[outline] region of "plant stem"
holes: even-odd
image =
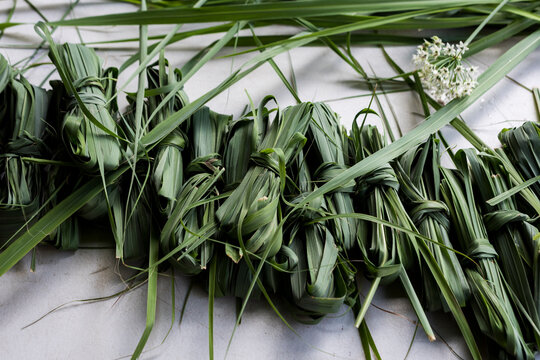
[[[467,39],[464,43],[465,46],[468,46],[474,39],[478,34],[492,18],[508,1],[509,0],[502,0],[500,4],[484,19]]]
[[[376,277],[378,278],[375,278],[371,285],[370,289],[361,307],[355,322],[355,325],[358,329],[361,324],[363,320],[369,306],[374,296],[382,278],[380,277]]]

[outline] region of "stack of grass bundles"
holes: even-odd
[[[2,235],[10,237],[42,207],[54,207],[89,179],[102,181],[104,191],[86,203],[49,235],[61,248],[77,248],[81,222],[106,226],[115,237],[118,258],[150,258],[152,296],[157,297],[157,264],[168,262],[185,274],[197,274],[208,286],[211,306],[215,296],[231,294],[246,300],[262,293],[273,306],[269,291],[289,301],[298,320],[314,323],[346,304],[354,309],[365,346],[375,349],[363,318],[381,281],[400,280],[429,339],[435,339],[414,285],[420,285],[425,308],[451,310],[473,354],[477,354],[476,343],[460,307],[472,307],[480,329],[497,344],[495,355],[530,359],[539,342],[538,230],[535,206],[520,202],[517,196],[528,190],[537,202],[538,152],[540,146],[537,125],[532,123],[501,133],[504,150],[485,154],[466,150],[455,154],[457,170],[441,169],[439,143],[432,137],[390,163],[383,163],[369,174],[344,182],[334,190],[299,207],[307,197],[353,165],[387,146],[377,127],[354,124],[350,134],[340,127],[337,115],[324,103],[301,103],[282,110],[268,106],[275,99],[268,97],[237,120],[201,106],[152,147],[140,149],[142,137],[191,105],[179,84],[181,72],[170,70],[162,52],[158,62],[146,68],[147,85],[143,101],[130,94],[128,111],[120,115],[116,103],[116,69],[103,70],[95,52],[77,44],[52,47],[52,58],[63,80],[53,83],[52,95],[29,84],[0,58],[1,144],[0,192],[2,219],[19,218],[17,225],[3,221]],[[365,299],[361,300],[356,274],[374,279]],[[125,170],[116,182],[106,182],[107,175]],[[517,164],[515,174],[504,167],[505,161]]]

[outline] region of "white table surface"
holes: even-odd
[[[37,252],[36,273],[31,273],[29,255],[0,279],[0,359],[114,359],[131,355],[145,327],[146,286],[112,300],[88,304],[74,303],[54,312],[30,327],[22,328],[56,307],[74,300],[104,296],[117,292],[124,286],[115,270],[117,264],[112,250],[80,250],[73,252],[62,252],[50,247],[39,246]],[[344,308],[342,314],[326,318],[315,326],[296,323],[287,315],[300,337],[289,330],[263,301],[251,301],[231,345],[228,359],[358,359],[364,357],[352,314]],[[182,324],[178,320],[189,280],[181,276],[176,276],[176,319],[166,340],[162,342],[171,324],[171,279],[165,274],[160,276],[156,323],[142,359],[208,359],[208,309],[206,292],[196,286],[189,298]],[[358,76],[340,59],[325,47],[312,47],[294,50],[275,59],[287,75],[294,68],[301,99],[305,101],[320,101],[364,94],[349,83]],[[529,120],[537,120],[532,95],[510,79],[504,79],[463,114],[463,118],[489,145],[496,146],[498,130]],[[402,359],[407,352],[415,329],[415,315],[397,284],[380,288],[373,303],[366,316],[369,327],[383,359]],[[209,103],[213,110],[238,116],[248,101],[246,91],[256,104],[267,94],[274,94],[282,107],[294,101],[270,66],[266,64]],[[420,328],[407,359],[456,359],[449,347],[463,358],[469,358],[467,349],[451,317],[442,313],[429,314],[435,329],[449,345],[440,340],[430,344]],[[33,50],[12,48],[14,44],[38,44],[41,39],[34,33],[32,24],[40,18],[20,0],[13,21],[30,24],[6,30],[0,41],[0,51],[11,63],[28,56]],[[249,56],[224,58],[211,61],[188,82],[185,89],[193,100],[215,86]],[[231,298],[219,298],[215,303],[214,338],[216,359],[223,358],[235,320],[235,301]],[[420,103],[411,93],[388,94],[402,129],[406,132],[422,120]],[[509,74],[511,78],[530,88],[540,86],[540,48]],[[180,66],[216,36],[206,36],[187,40],[169,47],[166,54],[173,66]],[[81,27],[80,32],[85,42],[137,36],[137,27]],[[132,5],[103,1],[82,1],[71,14],[76,17],[136,10]],[[354,53],[365,68],[379,76],[394,76],[377,48],[354,47]],[[343,125],[350,127],[354,114],[369,104],[369,97],[357,97],[352,99],[330,102],[331,107],[342,116]],[[118,66],[135,51],[136,44],[120,44],[99,51],[107,66]],[[65,0],[34,0],[35,4],[49,20],[59,19],[69,2]],[[511,41],[476,55],[470,61],[483,70],[512,45]],[[405,70],[413,68],[410,59],[415,47],[388,47],[389,52]],[[78,41],[74,28],[59,28],[53,36],[57,42]],[[52,67],[43,66],[26,73],[31,82],[39,83]],[[444,132],[450,143],[460,147],[469,145],[454,130],[445,127]],[[2,0],[0,4],[0,21],[4,20],[12,1]],[[170,26],[150,26],[150,34],[166,33]],[[130,67],[119,80],[121,84],[135,67]],[[386,113],[391,116],[387,101],[381,97]],[[370,116],[369,122],[378,123],[378,119]],[[135,80],[128,89],[135,89]]]

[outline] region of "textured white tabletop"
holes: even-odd
[[[30,260],[28,256],[0,279],[0,359],[115,359],[131,355],[145,327],[146,295],[145,286],[113,300],[88,304],[73,303],[53,313],[31,326],[23,328],[56,307],[74,300],[106,296],[122,289],[124,285],[115,271],[117,263],[112,250],[79,250],[75,252],[60,252],[53,248],[40,246],[37,252],[36,273],[30,272]],[[351,313],[346,310],[313,326],[296,323],[288,316],[299,336],[287,328],[263,301],[251,301],[231,345],[228,359],[363,359],[361,343]],[[189,280],[178,275],[175,280],[176,307],[174,324],[166,340],[162,343],[171,325],[171,278],[165,274],[160,277],[156,325],[143,355],[144,359],[208,359],[208,301],[204,291],[196,286],[188,300],[183,321],[178,323]],[[489,145],[498,145],[497,135],[500,129],[516,125],[525,120],[537,120],[532,95],[513,80],[529,88],[540,86],[540,49],[537,49],[503,80],[463,114],[463,118]],[[301,99],[305,101],[320,101],[366,94],[350,83],[357,78],[353,70],[327,48],[311,47],[294,50],[275,59],[286,75],[293,67]],[[415,329],[415,316],[398,283],[379,289],[366,318],[382,359],[403,359],[410,345]],[[275,95],[281,106],[292,104],[293,99],[269,65],[266,64],[209,103],[214,111],[239,115],[248,100],[247,93],[256,103],[268,94]],[[429,314],[434,328],[447,344],[440,340],[430,344],[420,328],[407,359],[436,358],[440,360],[457,358],[450,348],[463,358],[468,358],[468,352],[450,316],[442,313]],[[27,56],[33,51],[23,48],[13,49],[16,44],[38,44],[41,39],[34,33],[32,24],[40,18],[21,1],[12,21],[30,24],[8,29],[0,40],[0,51],[11,63]],[[215,86],[249,56],[213,60],[194,76],[184,88],[192,100]],[[219,298],[215,304],[214,336],[216,359],[223,358],[235,320],[235,301],[231,298]],[[420,104],[411,93],[394,93],[380,99],[390,117],[389,100],[404,133],[422,121]],[[180,66],[216,36],[187,39],[168,48],[166,55],[173,66]],[[393,72],[386,64],[379,48],[357,47],[352,50],[366,70],[378,76],[393,76]],[[69,17],[77,17],[135,10],[135,6],[107,1],[81,1]],[[81,27],[80,32],[85,42],[136,37],[137,27],[113,27],[97,28]],[[369,104],[369,96],[329,102],[342,117],[343,125],[350,127],[354,114]],[[103,45],[99,52],[107,66],[119,65],[136,50],[137,44]],[[50,21],[60,18],[70,2],[64,0],[34,0],[35,4]],[[507,43],[479,53],[470,61],[482,71],[513,43]],[[403,68],[410,69],[414,47],[389,47],[388,51]],[[56,42],[79,41],[74,28],[60,28],[53,35]],[[29,71],[26,76],[37,85],[52,68],[44,66]],[[468,144],[450,127],[443,130],[451,144],[462,147]],[[4,0],[0,4],[0,22],[13,2]],[[150,26],[150,34],[164,34],[170,26]],[[122,75],[120,83],[133,71],[133,66]],[[370,117],[371,123],[379,123],[375,117]],[[135,89],[135,80],[128,89]],[[362,280],[364,289],[369,282]]]

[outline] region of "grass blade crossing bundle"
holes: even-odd
[[[223,172],[220,155],[223,151],[225,131],[231,117],[210,111],[206,106],[193,115],[191,119],[187,121],[185,131],[189,140],[189,147],[188,158],[192,160],[187,165],[185,171],[188,178],[177,201],[180,206],[185,208],[184,214],[180,217],[176,217],[176,229],[174,233],[174,247],[185,242],[190,243],[190,238],[205,237],[213,237],[217,229],[214,222],[216,207],[216,201],[212,201],[211,197],[221,195],[215,183],[220,179]],[[183,272],[190,274],[196,274],[205,269],[212,258],[214,245],[211,241],[204,241],[200,246],[192,250],[177,262]],[[190,203],[202,203],[198,206],[187,205]]]

